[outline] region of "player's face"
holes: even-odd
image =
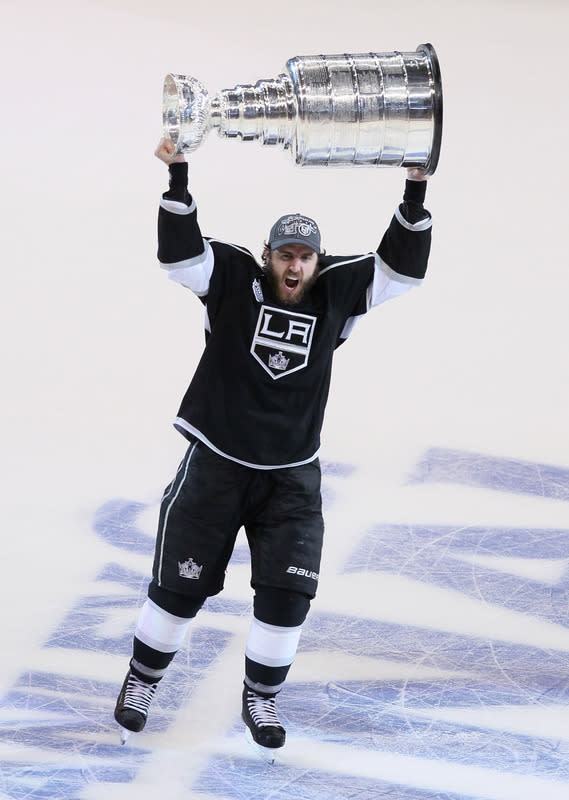
[[[318,254],[312,249],[301,244],[289,244],[271,251],[267,269],[274,290],[281,302],[290,305],[300,302],[306,291],[316,281],[318,266]]]

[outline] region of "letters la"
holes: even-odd
[[[270,375],[274,379],[280,378],[302,369],[307,365],[317,317],[263,305],[260,310],[256,328],[251,348],[252,355]]]

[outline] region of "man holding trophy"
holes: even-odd
[[[193,291],[204,305],[206,346],[173,425],[190,442],[185,457],[162,497],[151,583],[135,629],[132,658],[114,712],[125,742],[127,732],[143,730],[155,691],[205,600],[223,590],[225,572],[240,528],[244,526],[251,554],[251,585],[254,591],[253,617],[246,645],[241,714],[251,740],[272,754],[284,745],[286,735],[275,704],[295,657],[303,625],[317,589],[324,528],[321,505],[319,451],[334,350],[348,338],[358,318],[374,307],[420,284],[425,275],[431,242],[431,215],[423,207],[429,169],[409,167],[403,197],[376,252],[346,257],[324,255],[318,223],[296,210],[280,218],[271,227],[259,263],[246,248],[201,235],[197,219],[197,203],[188,190],[188,166],[184,155],[168,135],[157,146],[156,156],[169,167],[169,189],[161,198],[158,229],[158,259],[172,280]]]

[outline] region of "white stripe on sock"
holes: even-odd
[[[293,663],[301,634],[302,626],[292,627],[281,627],[268,624],[253,618],[248,637],[246,649],[246,654],[249,659],[265,666],[274,667],[287,666]]]
[[[191,620],[173,615],[157,606],[152,600],[147,599],[141,610],[135,632],[135,636],[142,642],[153,649],[166,653],[175,652],[181,647],[190,624]]]

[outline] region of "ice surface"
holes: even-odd
[[[569,379],[567,364],[569,274],[563,225],[569,172],[562,147],[568,136],[565,51],[569,12],[564,3],[411,1],[399,6],[370,0],[298,2],[272,8],[257,0],[225,5],[131,0],[33,3],[4,3],[2,61],[3,217],[3,501],[2,654],[0,661],[0,800],[232,800],[536,800],[566,800],[569,793]],[[362,320],[336,360],[323,449],[326,540],[321,582],[279,708],[287,729],[287,746],[271,766],[248,747],[239,717],[244,648],[252,606],[247,545],[239,538],[223,594],[208,601],[158,691],[146,730],[122,745],[111,713],[126,670],[137,612],[145,597],[159,497],[183,454],[184,441],[168,427],[203,344],[201,304],[168,282],[155,263],[155,214],[166,173],[151,154],[160,134],[161,84],[167,71],[192,73],[213,90],[277,74],[294,54],[411,50],[424,40],[435,44],[441,63],[446,101],[441,164],[427,191],[435,222],[430,271],[423,287]],[[204,232],[259,250],[273,219],[294,208],[319,220],[328,252],[353,253],[374,249],[400,197],[403,177],[398,170],[299,171],[280,150],[210,138],[191,159],[190,173]]]

